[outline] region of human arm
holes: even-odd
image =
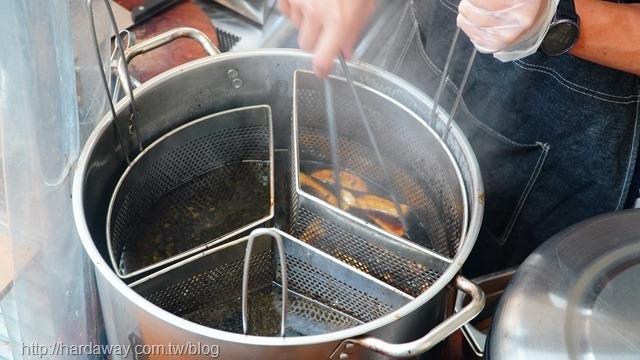
[[[278,0],[280,9],[292,22],[299,30],[298,40],[299,48],[314,52],[313,69],[318,76],[323,77],[330,72],[333,62],[338,52],[342,51],[346,58],[350,58],[359,36],[376,6],[376,0]]]
[[[477,49],[483,53],[493,53],[495,57],[503,61],[516,60],[527,56],[535,52],[541,44],[558,5],[558,0],[461,0],[458,9],[457,26],[464,31]]]
[[[640,4],[628,4],[598,0],[574,0],[576,11],[580,18],[580,35],[578,41],[570,51],[570,54],[601,65],[635,74],[640,76]],[[544,12],[543,4],[550,0],[462,0],[459,9],[458,24],[480,51],[487,53],[497,53],[496,57],[500,58],[499,52],[506,49],[506,54],[519,42],[536,37],[539,41],[546,32],[551,12]],[[513,60],[526,56],[528,53],[521,53],[506,60]],[[537,49],[537,45],[529,48],[530,54]],[[536,10],[535,4],[541,4]],[[496,29],[503,29],[499,33]]]
[[[575,0],[576,11],[580,17],[580,36],[575,46],[570,50],[570,54],[601,65],[635,74],[640,77],[640,4],[623,4],[598,0]]]

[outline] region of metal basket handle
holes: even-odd
[[[281,271],[282,293],[281,325],[280,334],[281,338],[285,336],[287,313],[287,278],[285,256],[282,238],[277,232],[272,229],[264,228],[260,228],[252,231],[249,236],[246,247],[245,254],[245,259],[243,273],[242,298],[242,307],[243,333],[246,335],[248,331],[248,298],[249,276],[250,263],[253,244],[254,241],[257,236],[266,235],[273,237],[275,240],[277,245],[280,261]]]
[[[171,30],[146,40],[125,50],[121,34],[118,28],[113,11],[111,7],[110,0],[104,0],[111,24],[115,31],[114,40],[115,48],[114,53],[119,53],[119,58],[117,62],[117,67],[116,78],[122,83],[122,87],[125,94],[130,99],[129,103],[131,116],[129,126],[129,134],[133,134],[134,130],[140,128],[138,127],[132,81],[128,71],[128,62],[136,56],[157,48],[179,38],[190,38],[200,43],[203,48],[208,55],[213,55],[221,53],[218,48],[200,31],[192,28],[182,27]],[[109,102],[110,109],[113,118],[113,122],[119,142],[122,147],[127,164],[131,163],[125,143],[117,124],[117,115],[115,109],[115,105],[116,100],[109,87],[109,83],[103,70],[104,66],[101,57],[99,43],[97,37],[95,22],[93,11],[93,0],[86,0],[90,28],[93,38],[95,51],[103,82]],[[136,132],[139,152],[143,150],[140,134]],[[114,90],[113,94],[117,94]]]
[[[197,29],[186,27],[180,27],[165,32],[145,40],[140,43],[127,48],[124,52],[124,58],[120,57],[118,64],[118,75],[123,85],[123,89],[126,95],[130,96],[130,89],[132,89],[131,81],[125,68],[131,60],[137,56],[148,52],[181,38],[188,38],[198,42],[209,56],[220,54],[220,51],[206,35]],[[120,74],[126,75],[121,78]]]
[[[383,340],[370,336],[353,339],[344,340],[332,354],[330,359],[337,359],[341,360],[348,359],[350,355],[356,349],[355,344],[383,355],[398,358],[411,358],[427,351],[479,314],[483,308],[485,303],[485,295],[481,288],[472,282],[462,276],[458,275],[453,281],[454,286],[459,290],[471,296],[471,301],[464,307],[440,324],[434,328],[421,338],[411,342],[400,344],[391,344]]]
[[[137,56],[148,52],[170,43],[181,38],[188,38],[194,40],[200,44],[205,52],[210,56],[220,54],[220,51],[206,35],[197,29],[186,27],[180,27],[165,32],[131,46],[122,51],[117,61],[117,70],[115,74],[122,86],[125,96],[130,98],[132,118],[129,127],[129,134],[133,134],[133,128],[138,129],[137,118],[135,108],[135,101],[133,95],[134,84],[128,70],[128,65],[131,60]],[[139,151],[143,150],[140,138],[138,133]],[[117,35],[117,43],[121,41]],[[117,49],[125,49],[119,45]],[[114,98],[109,100],[113,102]]]

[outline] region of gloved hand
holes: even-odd
[[[479,51],[485,53],[493,53],[495,57],[503,61],[517,60],[533,53],[538,49],[548,29],[557,7],[559,0],[463,0],[459,3],[457,25],[466,33]]]
[[[314,52],[313,69],[317,76],[324,77],[330,72],[333,62],[339,51],[343,52],[345,58],[349,59],[352,55],[355,44],[368,19],[375,9],[376,0],[278,0],[281,11],[286,15],[299,30],[298,43],[300,48]]]

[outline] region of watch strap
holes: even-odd
[[[559,1],[556,13],[556,19],[568,19],[572,20],[576,22],[580,20],[579,19],[575,7],[574,0],[559,0]]]

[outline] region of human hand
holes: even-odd
[[[352,55],[355,44],[368,19],[375,9],[376,0],[278,0],[281,11],[286,15],[299,30],[298,43],[301,49],[312,51],[314,55],[313,60],[313,69],[317,76],[324,77],[330,72],[334,60],[340,50],[348,60]]]
[[[537,50],[545,35],[558,5],[558,0],[463,0],[459,3],[457,22],[458,26],[465,32],[478,50],[484,53],[493,53],[495,57],[503,61],[515,60],[529,55]]]

